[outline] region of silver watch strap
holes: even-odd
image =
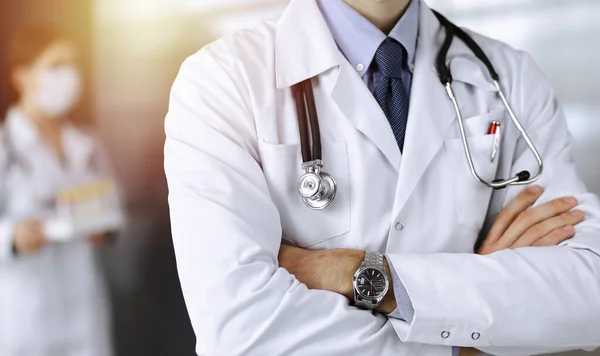
[[[357,295],[354,305],[365,309],[375,309],[380,304],[375,300],[370,300],[364,299]]]
[[[377,268],[383,271],[385,270],[384,260],[384,256],[378,253],[366,251],[365,254],[365,258],[362,264],[361,268]],[[355,290],[355,304],[356,306],[368,309],[375,309],[381,302],[382,298],[370,300],[362,298]]]
[[[384,270],[385,266],[384,265],[384,256],[381,254],[373,252],[365,252],[365,258],[363,262],[364,267],[369,267],[378,268],[382,270]]]

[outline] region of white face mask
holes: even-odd
[[[60,118],[70,110],[72,109],[79,99],[81,92],[81,77],[77,68],[73,66],[62,66],[43,71],[40,76],[38,85],[39,85],[37,100],[38,108],[49,118]]]

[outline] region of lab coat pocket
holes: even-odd
[[[491,198],[492,189],[477,181],[471,172],[461,138],[452,138],[445,141],[447,168],[453,182],[456,205],[456,214],[458,223],[466,227],[471,228],[478,232],[482,228]],[[495,157],[494,161],[491,160],[494,142],[494,135],[485,134],[477,135],[469,135],[469,132],[474,133],[474,127],[481,133],[481,128],[487,129],[492,121],[499,121],[504,124],[502,112],[492,112],[465,120],[469,146],[476,171],[483,180],[490,182],[495,180],[498,167],[499,157]]]
[[[298,181],[303,173],[300,146],[296,144],[270,144],[263,141],[259,144],[262,168],[265,175],[272,199],[279,211],[283,232],[283,238],[302,247],[309,247],[325,241],[348,233],[350,229],[350,186],[347,148],[345,143],[323,143],[323,158],[324,166],[323,171],[328,173],[335,179],[337,186],[337,194],[332,204],[323,210],[312,210],[305,206],[298,192]]]

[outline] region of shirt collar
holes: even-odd
[[[387,37],[383,32],[342,0],[318,0],[318,5],[340,50],[351,64],[358,69],[362,66],[364,75],[371,64],[379,47]],[[412,70],[416,52],[419,23],[419,14],[420,0],[412,0],[404,14],[392,30],[389,35],[404,46],[408,54],[408,62]]]

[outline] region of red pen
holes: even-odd
[[[497,121],[492,121],[489,128],[488,133],[488,135],[494,135],[494,139],[492,152],[491,157],[491,162],[494,162],[499,150],[501,135],[501,123]]]

